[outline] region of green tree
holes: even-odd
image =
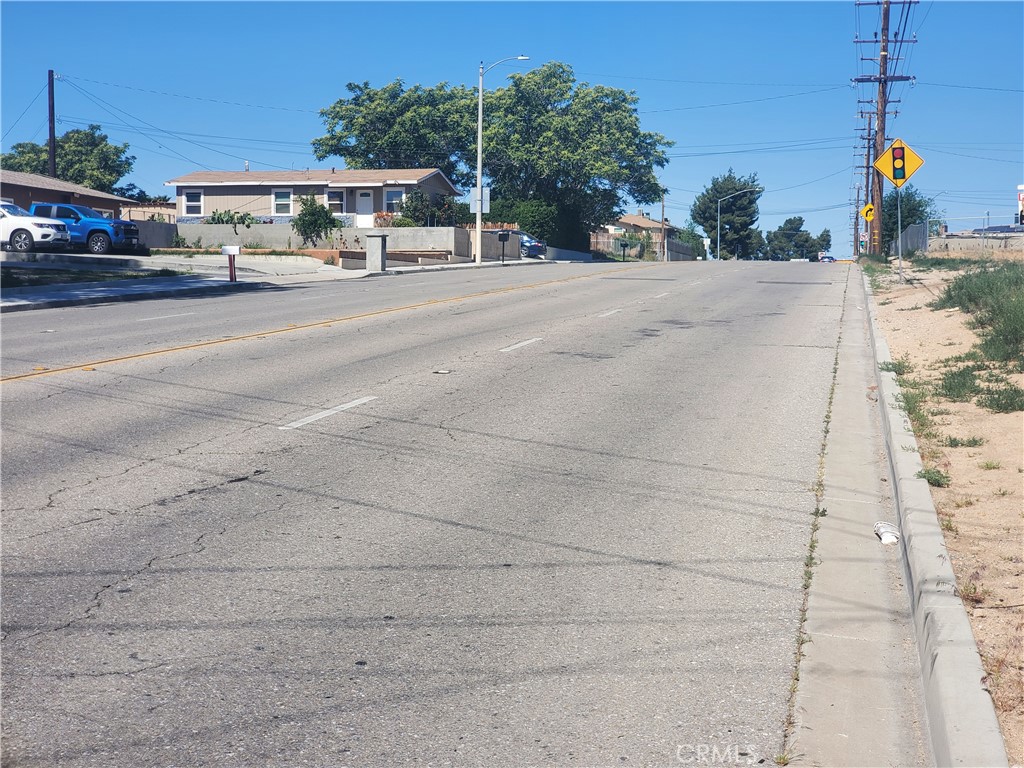
[[[99,125],[90,125],[85,129],[70,130],[56,139],[55,150],[57,179],[83,185],[95,190],[111,193],[119,180],[131,172],[136,157],[127,154],[129,144],[112,144]],[[0,165],[3,169],[44,175],[48,175],[48,146],[27,142],[12,145],[11,152],[0,155]]]
[[[882,251],[888,253],[897,235],[898,217],[899,212],[904,230],[909,226],[935,220],[933,226],[936,230],[946,212],[937,209],[933,199],[927,198],[908,182],[899,191],[894,187],[883,196],[882,219]],[[898,212],[897,208],[897,196],[898,192],[900,196]]]
[[[485,94],[484,169],[492,188],[492,199],[544,205],[530,210],[550,228],[546,239],[558,246],[588,249],[590,231],[617,218],[627,197],[642,205],[660,199],[662,192],[654,171],[668,162],[663,150],[672,144],[660,134],[640,131],[636,94],[608,87],[577,84],[570,66],[551,62],[528,73],[510,75],[511,85]],[[466,190],[475,185],[477,101],[476,90],[442,83],[430,89],[417,85],[407,90],[400,79],[380,89],[349,83],[350,98],[342,99],[321,112],[328,134],[313,141],[314,154],[320,159],[336,154],[351,168],[438,167],[458,186]]]
[[[763,235],[755,227],[758,217],[758,200],[762,191],[759,186],[756,172],[744,177],[737,177],[731,167],[726,175],[713,178],[711,183],[695,200],[691,208],[691,219],[700,226],[711,241],[712,252],[718,249],[719,200],[721,213],[721,254],[715,253],[716,257],[724,259],[753,257],[760,250]]]
[[[314,195],[307,195],[299,198],[300,212],[292,218],[291,225],[296,234],[301,237],[304,246],[310,245],[315,247],[318,241],[325,239],[335,229],[341,226],[339,222],[328,208],[319,204]]]
[[[589,232],[618,218],[623,210],[623,200],[627,197],[639,205],[658,201],[663,193],[654,171],[669,162],[664,150],[673,144],[662,135],[641,130],[637,107],[639,100],[635,93],[604,86],[576,82],[571,66],[553,61],[525,74],[511,74],[509,85],[485,96],[484,159],[494,198],[522,201],[540,200],[556,209],[557,215],[549,240],[561,247],[589,249]]]
[[[803,229],[804,221],[802,217],[797,216],[786,219],[784,223],[775,230],[767,233],[766,242],[766,248],[769,258],[786,261],[800,258],[816,259],[819,251],[828,251],[831,247],[831,234],[827,228],[816,238]]]
[[[695,258],[702,259],[706,257],[706,252],[703,237],[697,230],[697,224],[690,218],[683,227],[674,231],[673,238],[690,246]]]
[[[351,95],[320,111],[328,133],[312,142],[314,154],[320,161],[332,155],[343,158],[347,167],[353,169],[438,168],[458,187],[469,188],[475,177],[476,95],[464,86],[451,87],[445,82],[429,88],[418,85],[406,88],[400,78],[379,89],[370,88],[369,82],[346,84]]]

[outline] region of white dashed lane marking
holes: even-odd
[[[378,399],[374,396],[367,396],[312,415],[280,427],[278,428],[284,430],[296,429],[310,423],[366,403],[373,400]]]

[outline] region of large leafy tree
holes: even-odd
[[[804,229],[804,218],[797,216],[786,219],[784,223],[775,230],[767,232],[766,243],[766,251],[769,258],[787,261],[791,259],[810,258],[816,258],[819,251],[828,251],[831,247],[831,235],[829,229],[825,228],[817,238]]]
[[[418,85],[406,88],[402,80],[397,79],[380,89],[371,88],[369,83],[350,83],[346,86],[351,96],[339,100],[320,112],[328,133],[312,142],[315,156],[321,160],[331,156],[341,157],[349,169],[422,168],[439,168],[458,187],[469,188],[475,176],[476,95],[464,86],[451,87],[445,82],[429,88]]]
[[[721,259],[753,257],[761,248],[764,236],[755,227],[758,217],[758,200],[762,191],[758,183],[756,172],[739,178],[730,167],[727,174],[715,178],[695,200],[691,208],[691,217],[704,231],[711,241],[711,251],[716,251],[718,247],[719,200],[721,203],[721,253],[715,253],[716,257]]]
[[[511,84],[490,94],[485,100],[484,163],[492,188],[492,198],[520,201],[540,200],[558,210],[550,239],[558,245],[586,249],[589,245],[589,232],[617,218],[623,211],[622,201],[627,197],[640,205],[658,201],[663,193],[654,171],[668,163],[664,149],[672,145],[662,134],[641,131],[635,93],[600,85],[577,83],[570,66],[553,61],[527,73],[510,75]]]
[[[55,148],[57,178],[104,192],[112,193],[117,182],[131,171],[136,157],[127,154],[129,144],[111,144],[108,135],[101,133],[101,126],[93,124],[84,129],[71,130],[56,139]],[[6,170],[47,175],[48,171],[48,147],[28,141],[12,145],[11,152],[0,155],[0,165]]]
[[[937,229],[944,212],[937,209],[932,199],[926,197],[908,182],[899,191],[899,212],[897,208],[897,188],[892,188],[883,197],[882,222],[882,237],[883,249],[887,252],[897,235],[898,221],[898,212],[904,230],[910,225],[932,222],[933,229]]]
[[[504,200],[531,220],[520,225],[546,231],[548,242],[565,247],[589,247],[589,231],[617,218],[627,197],[642,205],[660,199],[662,191],[654,171],[668,162],[663,149],[671,145],[661,134],[640,131],[636,94],[602,86],[578,85],[570,66],[551,62],[526,74],[512,74],[510,86],[485,94],[484,171],[490,182],[493,203]],[[475,187],[477,104],[476,90],[442,83],[432,88],[405,88],[400,79],[380,89],[349,83],[350,96],[321,111],[328,133],[312,142],[317,158],[340,156],[349,168],[438,167],[463,190]]]

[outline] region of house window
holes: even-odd
[[[344,214],[344,190],[334,190],[328,189],[326,192],[327,207],[334,215]]]
[[[384,193],[384,210],[390,213],[396,214],[400,213],[401,205],[404,198],[404,188],[385,188]]]
[[[184,210],[183,215],[203,215],[203,194],[202,190],[186,190],[183,192],[184,198]]]
[[[272,189],[272,215],[292,215],[292,188],[285,189]]]

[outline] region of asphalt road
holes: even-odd
[[[3,324],[3,746],[5,766],[670,765],[711,746],[741,762],[771,761],[780,748],[789,699],[824,422],[851,267],[825,264],[689,263],[650,265],[573,265],[382,278],[242,294],[34,311],[5,316]]]

